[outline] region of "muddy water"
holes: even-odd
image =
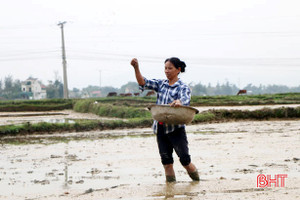
[[[240,110],[249,110],[251,111],[260,109],[265,108],[271,108],[271,109],[283,107],[299,107],[300,105],[300,104],[279,104],[277,105],[262,105],[244,106],[210,106],[196,107],[199,111],[200,112],[206,111],[212,109],[224,109],[231,110],[235,109]]]
[[[36,112],[0,112],[0,125],[16,124],[20,124],[28,122],[33,123],[43,122],[56,123],[74,123],[74,120],[79,119],[101,120],[115,120],[118,118],[113,118],[101,117],[95,114],[89,113],[79,113],[72,110],[64,110],[62,111],[58,111]]]
[[[300,151],[300,120],[295,120],[291,121],[256,121],[195,125],[187,127],[190,150],[193,161],[201,173],[201,179],[200,183],[191,182],[185,171],[180,165],[177,157],[174,164],[177,180],[177,184],[166,184],[162,167],[160,161],[155,138],[151,133],[151,129],[141,129],[80,133],[72,133],[64,136],[69,139],[62,142],[58,139],[53,142],[52,136],[37,136],[27,137],[22,139],[33,140],[42,137],[42,143],[36,144],[17,145],[4,143],[0,145],[0,199],[247,199],[296,199],[300,197],[300,163],[299,159]],[[256,178],[259,173],[268,174],[288,174],[284,187],[262,189],[256,187]],[[80,138],[73,139],[80,134]]]

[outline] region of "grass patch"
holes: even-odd
[[[129,106],[118,106],[106,103],[95,103],[95,101],[91,100],[80,100],[75,103],[74,108],[75,112],[92,113],[97,114],[97,115],[106,117],[127,118],[151,118],[151,113],[148,111],[143,107],[138,108]]]
[[[275,119],[280,118],[278,119],[287,118],[300,118],[300,107],[293,108],[289,107],[283,107],[281,108],[274,108],[276,109],[265,108],[257,110],[252,111],[246,110],[227,110],[223,109],[219,110],[212,110],[206,111],[196,115],[193,121],[193,123],[197,123],[214,121],[235,120],[260,120]]]
[[[59,99],[52,99],[50,100],[26,100],[6,101],[0,101],[0,112],[6,112],[35,111],[44,111],[57,110],[72,109],[74,101],[73,100]]]
[[[191,101],[191,105],[194,106],[224,106],[245,105],[262,105],[283,104],[300,104],[300,93],[286,93],[284,94],[278,94],[250,95],[242,95],[214,96],[192,96]]]
[[[78,120],[74,123],[52,123],[42,122],[33,124],[29,123],[22,124],[18,125],[10,125],[0,126],[0,136],[13,135],[19,135],[39,133],[69,132],[73,131],[80,132],[78,131],[100,130],[114,129],[125,128],[150,127],[153,122],[152,118],[134,118],[127,121],[119,120],[100,121],[96,120]]]

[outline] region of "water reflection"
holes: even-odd
[[[193,195],[195,191],[199,191],[199,186],[200,186],[199,182],[193,182],[193,181],[185,184],[179,183],[166,183],[165,188],[164,186],[163,193],[164,199],[175,198],[182,198],[187,197],[194,196],[196,195]]]
[[[64,171],[65,177],[64,182],[63,189],[69,189],[68,182],[68,163],[69,165],[68,160],[69,155],[68,152],[69,146],[67,142],[65,151],[64,155],[65,153],[64,166]]]
[[[65,118],[67,119],[42,119],[43,122],[54,123],[69,123],[74,124],[75,122],[75,120],[69,119]]]
[[[169,198],[173,198],[175,194],[174,189],[176,183],[166,183],[165,192],[165,199]]]

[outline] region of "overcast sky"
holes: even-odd
[[[164,78],[164,59],[175,55],[187,63],[186,73],[180,77],[187,83],[223,83],[228,81],[242,87],[249,83],[256,85],[263,84],[281,84],[291,86],[300,86],[300,0],[148,0],[1,0],[0,7],[0,80],[11,74],[14,79],[24,80],[30,76],[41,79],[45,84],[55,78],[55,70],[62,78],[61,43],[60,28],[56,25],[61,21],[68,21],[65,25],[65,39],[69,89],[74,87],[81,88],[91,85],[100,85],[100,70],[101,72],[101,85],[119,87],[129,81],[135,81],[133,70],[129,63],[132,57],[137,57],[140,63],[140,67],[143,75],[148,78]]]

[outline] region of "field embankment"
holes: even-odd
[[[282,94],[275,94],[253,95],[244,95],[236,96],[238,95],[224,96],[192,96],[191,101],[191,106],[230,106],[253,105],[265,105],[288,104],[300,104],[300,93],[286,93]],[[49,99],[45,100],[26,100],[4,101],[0,101],[0,112],[30,111],[46,111],[55,110],[72,109],[78,101],[82,102],[82,99]],[[151,104],[155,104],[156,100],[156,97],[105,97],[101,98],[93,98],[88,100],[92,102],[98,101],[98,103],[105,104],[110,104],[114,106],[127,106],[139,108],[144,108]]]
[[[123,128],[150,127],[153,121],[150,112],[145,108],[150,104],[155,104],[155,97],[132,97],[126,98],[122,97],[115,97],[111,98],[104,98],[80,100],[51,100],[29,101],[16,101],[0,102],[0,111],[40,111],[55,110],[72,109],[77,112],[84,113],[91,113],[103,117],[119,118],[112,120],[97,120],[77,119],[72,123],[54,123],[44,122],[34,123],[26,122],[22,124],[16,124],[0,126],[0,135],[32,134],[37,133],[69,132],[74,131],[86,131],[99,129],[99,130]],[[202,123],[218,122],[242,120],[258,120],[281,119],[293,119],[300,118],[300,107],[291,107],[263,108],[258,110],[220,109],[216,108],[201,112],[194,117],[193,124]],[[291,93],[287,94],[266,95],[232,96],[206,97],[193,97],[191,101],[191,106],[205,106],[253,105],[282,104],[300,104],[300,93]]]
[[[57,110],[72,109],[74,101],[73,100],[59,99],[52,99],[50,100],[26,100],[6,101],[0,101],[0,112],[9,112],[28,111],[46,111]]]

